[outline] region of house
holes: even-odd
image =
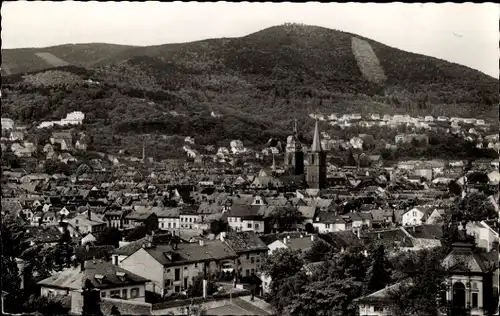
[[[466,226],[466,230],[467,234],[475,237],[475,241],[478,247],[484,249],[489,252],[495,250],[494,247],[499,241],[499,235],[497,231],[485,222],[481,221],[482,222],[468,222]]]
[[[178,208],[162,208],[161,210],[156,212],[156,213],[158,217],[158,221],[159,229],[163,230],[167,230],[178,229],[181,227],[180,220],[180,216],[181,210]],[[184,220],[187,217],[183,217]]]
[[[10,134],[9,140],[14,142],[15,141],[23,141],[25,136],[23,132],[21,131],[12,131]]]
[[[299,237],[293,238],[287,236],[280,240],[276,240],[268,245],[269,250],[268,253],[270,255],[277,249],[288,249],[295,250],[303,252],[307,251],[312,248],[313,243],[318,236],[312,235],[300,235]]]
[[[75,230],[81,234],[86,234],[91,233],[95,234],[104,231],[107,225],[105,221],[96,215],[92,215],[92,212],[89,210],[87,210],[87,214],[83,215],[78,215],[68,220],[68,224],[72,226]]]
[[[255,205],[233,205],[230,210],[227,214],[228,222],[230,228],[235,231],[253,231],[259,233],[264,233],[264,228],[265,230],[263,215],[259,211],[261,206]]]
[[[341,231],[332,233],[328,233],[319,235],[319,237],[331,245],[331,246],[338,251],[343,252],[350,248],[353,249],[360,250],[360,251],[364,250],[364,246],[360,238],[361,236],[361,230],[357,229],[353,229],[352,231]]]
[[[110,209],[104,214],[104,218],[107,222],[108,227],[112,227],[122,229],[124,228],[124,222],[126,215],[127,215],[132,211],[129,209]]]
[[[149,280],[108,262],[101,260],[87,260],[78,265],[68,268],[56,274],[37,283],[41,289],[41,296],[50,297],[57,295],[68,296],[72,290],[81,290],[85,284],[86,280],[89,280],[95,288],[99,289],[101,298],[108,297],[145,302],[145,292],[146,284]]]
[[[351,230],[352,226],[352,222],[349,216],[339,216],[334,213],[326,212],[320,212],[313,222],[313,226],[318,233],[324,233],[340,231]]]
[[[429,207],[414,207],[403,214],[402,219],[402,224],[403,226],[412,225],[421,225],[421,224],[426,222],[429,216],[433,213],[434,209]]]
[[[253,274],[261,271],[261,265],[267,256],[268,248],[266,244],[259,238],[255,232],[251,231],[244,231],[240,232],[233,232],[221,233],[220,239],[228,245],[238,256],[238,275],[241,277],[248,277]]]
[[[223,270],[235,270],[237,267],[237,261],[238,255],[225,243],[219,240],[208,241],[200,240],[199,243],[186,243],[167,245],[156,245],[148,244],[142,247],[119,263],[121,267],[150,280],[147,290],[164,295],[172,293],[178,293],[192,285],[193,278],[201,274],[210,274],[219,273]]]
[[[60,132],[53,132],[50,141],[52,145],[57,144],[59,144],[62,151],[69,151],[73,149],[73,139],[71,133],[71,131],[64,131]]]
[[[443,234],[442,227],[439,225],[419,225],[421,226],[401,227],[400,228],[407,236],[411,238],[413,245],[412,250],[416,251],[424,249],[439,247],[442,245],[440,240]]]
[[[71,162],[76,162],[77,160],[70,154],[66,152],[62,153],[58,156],[58,158],[59,160],[64,163],[67,164]]]
[[[137,227],[143,225],[149,228],[154,230],[158,228],[158,218],[156,214],[149,209],[144,208],[134,207],[136,208],[125,216],[124,223],[123,225],[125,229],[129,229]]]
[[[77,150],[86,151],[88,147],[89,141],[89,137],[87,136],[88,135],[82,134],[79,140],[75,143],[75,147]]]
[[[200,229],[204,229],[200,226],[204,226],[202,223],[201,215],[197,213],[197,210],[193,208],[185,207],[180,210],[179,215],[179,224],[181,229],[193,229],[197,230]]]
[[[371,228],[372,226],[372,222],[373,218],[371,213],[367,212],[355,212],[351,213],[345,214],[350,217],[352,228],[363,228],[361,227]]]
[[[475,250],[472,243],[462,240],[457,240],[452,245],[452,250],[442,262],[443,267],[450,272],[447,281],[447,285],[446,299],[452,303],[452,307],[457,310],[457,314],[470,306],[470,315],[486,315],[485,307],[493,300],[493,295],[499,295],[494,293],[493,287],[496,282],[493,277],[494,271],[498,270],[498,252],[493,253],[493,256],[488,256],[492,253],[481,253]]]
[[[380,290],[370,294],[357,299],[353,302],[357,303],[359,310],[359,316],[389,316],[393,314],[390,308],[391,302],[392,304],[391,293],[392,293],[398,290],[401,286],[410,285],[411,281],[407,279],[401,282],[391,285]]]
[[[396,144],[403,143],[411,143],[412,141],[416,141],[420,143],[423,143],[428,144],[429,140],[428,136],[424,134],[400,134],[395,137],[395,142]]]

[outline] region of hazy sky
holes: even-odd
[[[218,37],[235,37],[247,35],[267,27],[288,22],[294,22],[321,26],[358,34],[404,50],[441,58],[477,69],[495,77],[499,76],[499,5],[493,3],[481,4],[450,4],[364,4],[306,3],[302,4],[282,3],[189,3],[175,2],[171,3],[147,2],[47,2],[43,1],[31,2],[22,1],[17,2],[3,2],[2,7],[2,48],[39,47],[70,43],[100,42],[136,45],[155,45],[178,42],[185,42]]]

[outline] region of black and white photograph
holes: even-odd
[[[161,315],[344,316],[500,316],[499,215],[500,4],[492,3],[379,3],[165,2],[3,1],[1,5],[1,134],[0,306],[2,315],[61,316]]]

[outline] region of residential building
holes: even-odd
[[[233,205],[230,210],[227,214],[228,224],[231,229],[235,231],[253,231],[259,233],[264,233],[265,228],[263,215],[259,211],[262,206],[242,205]]]
[[[334,213],[324,212],[320,212],[313,223],[313,226],[318,233],[324,233],[341,231],[350,230],[352,229],[352,221],[349,216],[339,216]]]
[[[88,210],[86,215],[78,215],[68,220],[68,224],[72,226],[76,231],[83,235],[90,233],[94,233],[92,234],[98,233],[104,231],[107,225],[104,220],[97,216],[92,214],[90,210]]]
[[[199,243],[194,243],[163,245],[153,245],[149,244],[142,247],[119,263],[120,266],[152,281],[147,289],[162,295],[166,295],[174,292],[178,293],[183,290],[187,290],[192,283],[194,278],[202,274],[206,275],[221,272],[223,269],[228,270],[233,270],[237,268],[237,261],[238,255],[225,243],[219,240],[208,241],[200,240]]]
[[[412,225],[420,225],[426,222],[429,216],[433,213],[434,209],[429,207],[414,207],[403,214],[402,219],[402,224],[403,226]]]
[[[146,279],[122,268],[102,260],[88,260],[69,268],[67,268],[56,274],[37,283],[41,288],[41,295],[47,297],[52,297],[56,295],[68,296],[73,290],[80,290],[84,287],[86,280],[89,280],[95,288],[99,290],[102,298],[108,297],[145,302],[145,292],[146,284],[149,280]]]
[[[181,210],[178,208],[163,208],[161,211],[157,212],[158,219],[159,229],[164,230],[173,230],[181,228],[180,216]],[[184,219],[188,218],[185,216],[183,216],[183,220]],[[198,217],[193,217],[196,218]]]
[[[268,253],[270,256],[276,249],[288,249],[297,250],[303,252],[308,251],[312,246],[314,241],[317,237],[314,235],[301,235],[298,237],[292,238],[289,236],[287,236],[280,240],[280,239],[276,240],[268,245],[269,250]]]
[[[241,277],[248,277],[253,274],[261,271],[261,265],[264,261],[267,255],[268,249],[267,245],[259,238],[255,232],[251,231],[243,231],[241,232],[235,232],[221,233],[220,239],[228,245],[238,256],[238,275]]]

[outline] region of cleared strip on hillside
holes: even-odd
[[[387,78],[382,67],[381,66],[378,58],[373,50],[371,46],[367,41],[354,37],[352,37],[352,51],[354,55],[357,62],[359,68],[366,80],[374,83],[381,84],[385,82]]]
[[[11,75],[13,73],[9,70],[11,69],[7,66],[8,65],[2,64],[1,68],[2,72],[3,72],[7,75]]]
[[[54,55],[51,53],[43,52],[39,52],[34,54],[45,61],[45,62],[54,67],[68,66],[70,64]]]

